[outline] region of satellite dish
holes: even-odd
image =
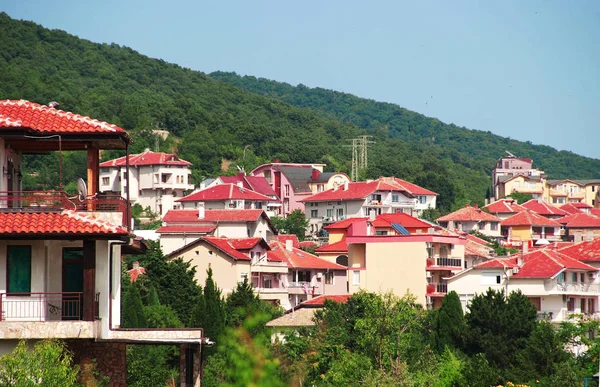
[[[78,178],[77,182],[77,186],[78,190],[79,200],[85,200],[87,197],[87,186],[85,182],[82,178]]]

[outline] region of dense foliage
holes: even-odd
[[[348,139],[364,134],[372,135],[375,142],[369,152],[369,168],[359,173],[361,177],[397,176],[415,182],[439,193],[439,207],[443,213],[462,206],[467,202],[482,202],[490,182],[490,170],[506,149],[523,156],[532,157],[553,177],[596,178],[600,169],[600,161],[508,139],[486,132],[467,130],[388,104],[362,99],[346,94],[285,84],[227,73],[215,73],[211,76],[141,55],[132,49],[114,44],[96,44],[57,30],[49,30],[33,23],[13,20],[7,14],[0,14],[0,97],[11,99],[26,99],[44,104],[54,100],[60,102],[60,108],[114,123],[130,131],[135,141],[132,153],[148,148],[177,152],[183,158],[192,162],[195,181],[222,173],[223,165],[234,171],[238,165],[248,171],[259,164],[276,159],[286,162],[320,162],[328,164],[328,169],[350,172],[351,156]],[[39,172],[35,175],[24,174],[24,186],[29,189],[58,187],[58,155],[27,157],[26,170]],[[73,188],[76,178],[85,175],[85,154],[66,152],[63,156],[63,185]],[[157,139],[150,131],[156,128],[167,130],[172,134],[168,140]],[[104,160],[119,155],[115,152],[104,152]]]

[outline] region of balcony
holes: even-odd
[[[562,190],[550,189],[550,196],[553,197],[565,197],[567,196],[567,192],[564,190]]]
[[[553,312],[538,311],[537,314],[537,319],[541,321],[552,321],[553,319]]]
[[[289,294],[307,294],[318,295],[322,294],[321,287],[317,284],[312,286],[311,283],[306,281],[300,281],[298,282],[288,282],[287,287]]]
[[[383,201],[383,206],[387,206],[395,208],[396,207],[414,207],[418,204],[418,200],[416,199],[410,199],[408,200],[388,201]]]
[[[545,290],[552,294],[580,294],[585,295],[596,294],[600,294],[600,284],[596,283],[582,282],[575,283],[569,282],[563,282],[551,281],[545,284]]]
[[[83,293],[77,292],[66,293],[58,292],[52,292],[48,293],[37,293],[15,294],[0,293],[0,321],[25,322],[64,321],[66,320],[77,321],[83,319],[82,311],[83,303]],[[98,318],[98,304],[99,294],[96,293],[95,312],[96,318]]]
[[[436,266],[456,267],[461,268],[462,268],[462,260],[459,258],[436,258],[435,262]]]
[[[569,192],[568,197],[570,199],[584,199],[585,197],[585,192],[583,191],[579,191],[575,192]]]
[[[118,194],[100,194],[80,200],[77,195],[70,195],[63,191],[0,191],[0,211],[16,211],[47,212],[67,210],[71,210],[81,212],[113,212],[122,214],[121,225],[128,226],[129,224],[130,207],[127,201]]]
[[[438,295],[443,296],[448,292],[448,284],[446,283],[429,283],[427,286],[427,295],[432,296]]]

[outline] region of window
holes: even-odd
[[[317,218],[318,216],[318,210],[311,210],[311,218]]]
[[[317,192],[323,192],[324,188],[324,185],[322,184],[318,184],[317,187]]]
[[[325,215],[329,218],[331,218],[333,215],[333,209],[327,209],[327,215]]]
[[[154,174],[154,183],[157,184],[159,183],[159,174]]]
[[[479,222],[478,225],[478,229],[481,230],[485,230],[486,222]]]
[[[329,285],[333,285],[334,273],[331,271],[329,271],[325,273],[325,284]]]
[[[102,177],[102,184],[105,185],[109,185],[109,177]]]
[[[23,245],[21,246],[7,246],[7,293],[31,293],[31,246],[27,245]]]
[[[192,174],[188,174],[187,177],[187,184],[190,184],[191,186],[192,182]]]
[[[388,235],[388,231],[382,230],[377,230],[376,233],[376,235]]]
[[[355,287],[356,286],[360,285],[360,271],[356,270],[354,271],[353,272],[352,283]]]
[[[311,272],[309,271],[298,271],[297,274],[298,282],[310,282],[311,280]]]
[[[592,192],[595,192],[595,186],[591,186],[592,190]]]
[[[289,184],[286,184],[284,187],[284,194],[285,196],[289,196],[290,194],[290,188]]]
[[[343,208],[339,208],[338,210],[337,208],[337,215],[339,219],[342,219],[344,215],[344,211]]]
[[[497,231],[498,229],[498,222],[491,222],[491,230],[493,231]]]
[[[244,282],[248,280],[248,273],[241,273],[241,282]]]
[[[392,194],[392,202],[396,202],[395,203],[399,201],[399,195],[397,194]]]
[[[571,273],[572,281],[573,283],[577,283],[578,281],[578,273],[574,272]]]
[[[272,277],[270,276],[266,276],[264,277],[263,278],[263,286],[261,287],[269,289],[272,288]]]
[[[419,203],[422,204],[426,204],[426,198],[427,200],[426,196],[419,196]]]

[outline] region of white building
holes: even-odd
[[[191,177],[190,162],[179,159],[176,155],[159,152],[152,152],[146,149],[143,153],[129,156],[129,177],[130,181],[129,198],[132,204],[140,204],[143,208],[150,207],[151,211],[162,216],[169,210],[179,208],[179,204],[174,201],[184,196],[184,192],[195,189]],[[100,163],[100,192],[120,193],[125,199],[127,191],[125,173],[127,165],[127,157],[119,158]]]
[[[348,218],[376,216],[380,214],[402,212],[417,217],[423,210],[436,207],[437,193],[431,191],[416,185],[394,177],[381,177],[376,180],[364,182],[355,182],[345,183],[329,190],[312,195],[303,199],[306,217],[309,221],[309,233],[315,233],[321,230],[323,226]]]

